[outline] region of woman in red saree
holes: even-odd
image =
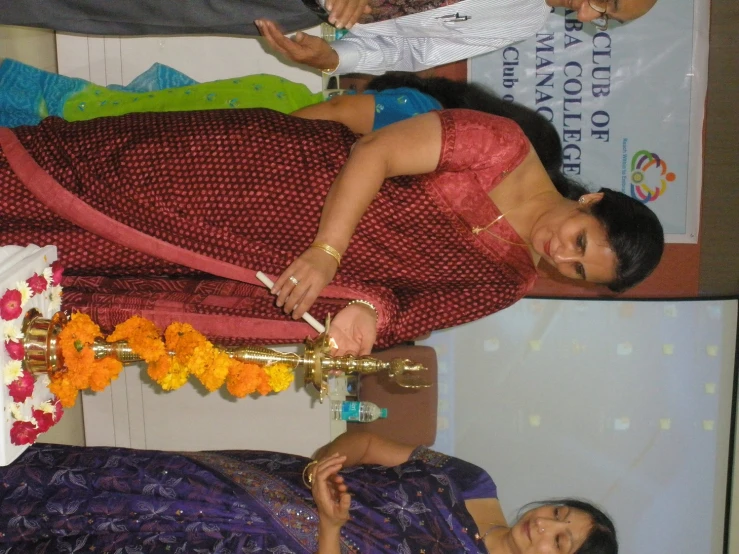
[[[88,312],[105,328],[137,313],[162,325],[182,319],[219,341],[297,342],[310,332],[304,324],[284,316],[275,307],[275,297],[257,283],[253,272],[260,270],[276,278],[277,303],[296,318],[309,308],[317,319],[338,311],[333,327],[340,351],[368,352],[373,344],[382,347],[413,339],[432,330],[465,323],[503,309],[525,295],[536,279],[536,265],[542,258],[567,276],[604,283],[617,290],[633,285],[653,271],[663,250],[663,231],[652,211],[613,190],[581,195],[579,203],[559,194],[518,126],[509,120],[463,109],[434,112],[392,125],[360,139],[339,123],[298,119],[264,110],[139,114],[74,123],[51,118],[36,126],[0,132],[0,189],[3,195],[2,238],[4,244],[56,244],[66,272],[64,308]],[[310,247],[315,242],[327,244],[341,256],[341,265],[324,249]]]

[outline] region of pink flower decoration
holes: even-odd
[[[57,423],[62,417],[64,412],[63,407],[60,400],[57,397],[54,403],[54,423]]]
[[[15,421],[12,426],[10,432],[10,439],[13,444],[18,445],[33,444],[37,439],[39,432],[38,428],[33,423],[25,421]]]
[[[45,412],[36,408],[32,413],[34,419],[36,420],[38,428],[38,434],[43,433],[47,431],[56,423],[54,420],[54,414]]]
[[[52,271],[52,284],[56,286],[60,285],[62,280],[63,274],[63,268],[58,260],[52,263],[50,267]]]
[[[21,292],[15,289],[8,289],[0,300],[0,317],[5,320],[15,320],[22,314],[21,299]]]
[[[25,353],[23,344],[19,341],[11,340],[5,341],[5,347],[7,352],[11,359],[16,360],[23,360]]]
[[[44,277],[34,273],[35,274],[26,281],[31,290],[36,294],[40,294],[44,292],[48,285],[47,281]]]
[[[21,376],[13,381],[8,387],[9,392],[14,402],[23,402],[33,394],[35,381],[32,374],[28,371],[24,370]]]

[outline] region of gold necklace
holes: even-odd
[[[488,527],[484,534],[481,535],[478,529],[478,533],[476,533],[474,538],[477,540],[480,540],[484,542],[484,540],[489,534],[493,530],[505,527],[506,526],[498,524],[492,523],[491,522]]]
[[[502,241],[512,245],[525,247],[529,247],[529,243],[525,242],[521,243],[512,242],[488,230],[495,224],[513,211],[523,206],[538,196],[551,191],[545,190],[538,193],[510,209],[502,213],[491,222],[483,227],[475,226],[471,228],[471,232],[475,235],[479,235],[483,231],[496,238]]]

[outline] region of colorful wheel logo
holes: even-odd
[[[645,150],[642,150],[635,153],[631,161],[631,196],[636,199],[644,203],[654,201],[665,193],[668,184],[674,181],[676,177],[674,173],[668,171],[666,162],[655,153],[651,153]]]

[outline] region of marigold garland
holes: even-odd
[[[51,372],[49,390],[57,396],[66,409],[75,405],[78,391],[89,389],[96,391],[103,391],[118,375],[123,367],[120,361],[110,357],[106,357],[96,360],[91,346],[97,338],[102,338],[103,334],[98,326],[86,314],[74,313],[58,335],[57,340],[64,366],[62,370]]]
[[[158,329],[154,323],[138,316],[134,316],[117,326],[114,331],[106,340],[111,343],[116,341],[125,340],[130,348],[133,350],[148,363],[152,362],[159,359],[167,353],[164,342]]]
[[[243,397],[257,392],[262,395],[287,389],[294,380],[294,375],[291,365],[280,363],[265,367],[232,359],[226,352],[218,348],[189,324],[176,322],[167,327],[163,336],[155,324],[137,315],[115,327],[114,333],[107,337],[107,342],[127,341],[129,348],[148,363],[147,374],[166,391],[177,389],[186,383],[190,375],[194,375],[211,393],[225,384],[230,394],[237,397]],[[91,346],[95,339],[102,337],[99,327],[86,315],[75,313],[60,334],[58,340],[66,369],[52,374],[52,390],[66,408],[74,405],[78,391],[90,388],[96,391],[103,390],[118,374],[123,366],[115,359],[109,356],[96,361]]]

